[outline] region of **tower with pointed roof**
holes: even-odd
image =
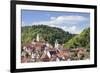
[[[38,42],[40,41],[39,34],[37,34],[36,39],[37,43]]]
[[[58,48],[59,45],[57,39],[55,42],[55,48],[59,49]]]

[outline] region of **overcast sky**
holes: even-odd
[[[80,12],[82,13],[76,12],[62,12],[58,11],[60,12],[48,11],[42,11],[28,10],[22,10],[21,13],[22,18],[21,16],[22,20],[21,18],[22,26],[26,26],[39,25],[44,24],[42,25],[47,25],[53,27],[57,27],[63,29],[65,31],[69,31],[67,32],[78,34],[79,33],[84,29],[90,26],[90,13],[84,13]]]

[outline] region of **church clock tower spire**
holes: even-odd
[[[58,48],[58,44],[59,46],[57,39],[55,42],[55,48],[59,49]]]
[[[40,41],[39,38],[39,34],[37,34],[36,41],[40,42],[38,41]]]

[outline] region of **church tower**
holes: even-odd
[[[59,45],[57,39],[55,42],[55,48],[59,49],[58,48]]]
[[[40,41],[39,34],[37,34],[36,41],[39,42]]]

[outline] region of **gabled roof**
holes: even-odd
[[[43,61],[49,61],[50,59],[47,54],[43,54],[40,59]]]

